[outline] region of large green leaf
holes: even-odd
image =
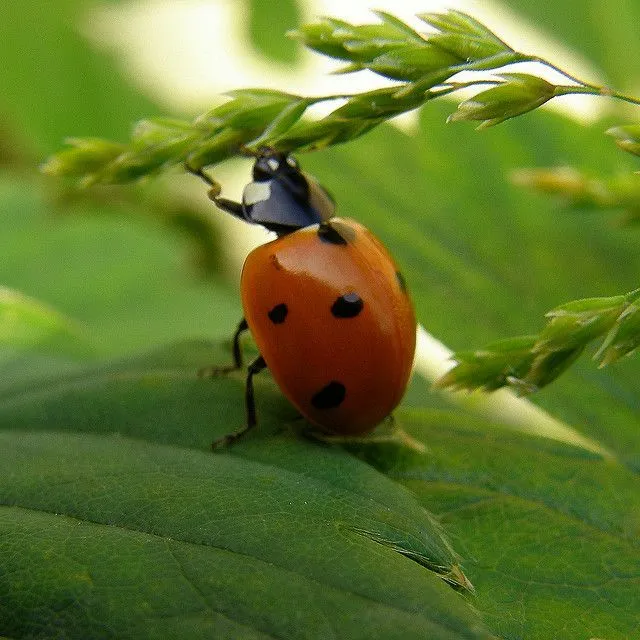
[[[267,377],[258,384],[261,430],[231,452],[211,454],[207,441],[243,423],[242,382],[237,376],[212,380],[197,378],[194,372],[212,356],[211,345],[190,343],[139,358],[55,376],[33,376],[31,381],[5,382],[0,395],[0,465],[5,479],[0,489],[0,558],[0,634],[15,637],[50,637],[53,629],[66,638],[108,637],[129,638],[193,637],[392,638],[488,638],[469,605],[438,576],[461,580],[456,558],[435,522],[410,493],[345,452],[279,433],[293,414]]]
[[[619,464],[559,443],[508,432],[501,428],[440,412],[416,411],[403,416],[405,425],[429,444],[429,456],[378,460],[390,476],[411,489],[429,508],[435,510],[467,561],[466,566],[478,592],[477,606],[493,631],[503,638],[580,640],[586,638],[628,639],[640,635],[640,544],[640,478]]]
[[[330,186],[339,203],[340,213],[362,219],[394,249],[414,295],[421,322],[456,349],[540,327],[544,310],[580,295],[612,294],[631,289],[637,276],[638,240],[630,229],[615,228],[602,218],[563,212],[544,199],[519,191],[505,179],[510,168],[550,163],[559,157],[603,170],[631,161],[617,152],[599,132],[570,125],[558,118],[538,113],[480,135],[463,126],[444,127],[445,106],[431,105],[424,115],[421,136],[412,138],[388,129],[375,132],[354,144],[301,159],[304,165]],[[88,319],[115,352],[163,340],[201,334],[209,328],[219,336],[232,323],[233,309],[224,323],[217,319],[220,301],[235,299],[235,293],[188,285],[175,268],[175,253],[164,234],[133,220],[123,227],[123,218],[71,219],[43,227],[43,206],[38,197],[8,182],[4,192],[7,211],[7,248],[15,237],[32,251],[7,250],[10,284],[55,304],[65,312]],[[14,429],[54,431],[121,433],[170,446],[201,446],[242,422],[241,376],[206,385],[194,376],[198,366],[228,360],[228,354],[212,353],[210,360],[197,345],[192,356],[174,356],[186,365],[175,375],[176,366],[154,365],[136,375],[117,375],[120,365],[111,366],[111,376],[52,373],[48,383],[34,374],[39,365],[23,362],[7,373],[3,420]],[[636,358],[600,372],[587,362],[558,380],[539,400],[547,407],[558,407],[560,416],[602,441],[632,465],[639,449]],[[515,581],[499,591],[488,569],[478,601],[495,630],[511,630],[506,621],[518,619],[531,636],[555,638],[578,606],[586,606],[585,592],[520,590]],[[236,452],[249,475],[255,462],[274,464],[270,456],[279,457],[278,472],[301,472],[340,477],[347,486],[354,482],[352,474],[335,472],[316,445],[305,450],[287,438],[266,441],[255,436]],[[460,552],[475,568],[474,579],[493,563],[500,547],[493,535],[491,547],[480,548],[474,541],[475,528],[463,529],[451,520]],[[523,576],[530,565],[544,566],[554,547],[532,533],[517,535],[505,550],[513,562],[525,557]],[[266,379],[258,380],[259,411],[273,430],[294,418]],[[582,525],[565,529],[568,541],[563,549],[565,566],[584,562],[576,538],[594,555],[601,546],[600,533]],[[551,481],[566,461],[547,455],[528,467],[523,461],[521,472],[552,495],[561,483]],[[593,458],[579,458],[577,478],[605,500],[609,494],[598,486],[603,474],[590,476]],[[485,445],[469,442],[450,416],[438,422],[462,450]],[[612,619],[617,608],[602,596],[593,600],[591,616],[599,624]],[[477,526],[484,532],[509,526],[510,511],[499,511]],[[603,519],[632,521],[633,511],[625,506],[622,513],[603,513]],[[411,404],[433,404],[425,389],[412,391]],[[630,563],[629,584],[637,574],[632,553],[623,545],[619,550]],[[438,507],[443,498],[432,491],[427,497],[413,485],[426,503]],[[128,292],[114,320],[110,313],[120,291]],[[554,606],[542,620],[540,598],[553,598]],[[605,595],[627,603],[628,593],[615,589]],[[68,449],[82,451],[83,435],[69,441]],[[590,564],[590,575],[608,580],[608,573]],[[41,259],[44,229],[54,235]],[[386,448],[375,460],[388,468],[390,455]],[[133,252],[137,256],[120,269],[118,261]],[[566,495],[563,505],[569,511],[577,498]],[[96,267],[102,281],[111,286],[94,287]],[[95,257],[105,252],[109,259],[97,264]],[[629,482],[619,486],[626,493],[634,488]],[[501,432],[496,442],[509,437]]]
[[[51,203],[35,184],[20,178],[0,175],[0,222],[3,226],[0,241],[0,283],[54,307],[60,312],[76,320],[98,354],[120,354],[185,337],[230,336],[241,314],[236,288],[222,277],[207,282],[196,278],[187,268],[188,246],[169,233],[165,227],[121,205],[77,205],[73,215],[60,215],[59,207],[53,214]]]

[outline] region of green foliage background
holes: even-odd
[[[295,435],[300,423],[266,375],[257,382],[261,429],[232,451],[210,455],[207,443],[242,423],[242,376],[210,381],[196,378],[197,367],[230,358],[225,341],[241,313],[236,284],[222,273],[198,276],[187,259],[196,246],[168,224],[161,197],[110,191],[67,208],[55,202],[53,187],[37,176],[37,164],[70,134],[126,139],[132,121],[163,111],[127,82],[116,61],[92,49],[73,28],[87,3],[61,0],[49,3],[7,2],[0,7],[0,117],[0,282],[62,312],[53,323],[33,321],[39,313],[0,307],[5,326],[27,325],[30,331],[0,333],[0,635],[13,638],[160,637],[424,638],[628,638],[640,635],[640,412],[637,356],[600,371],[584,360],[534,399],[539,405],[613,451],[614,461],[485,422],[441,402],[416,378],[397,419],[429,448],[423,457],[389,444],[350,446],[350,451],[306,442]],[[601,132],[624,116],[586,128],[560,116],[538,111],[479,134],[466,125],[444,125],[453,105],[432,102],[420,115],[420,131],[412,138],[385,126],[350,144],[303,157],[302,163],[335,194],[341,212],[363,221],[392,248],[412,289],[420,322],[455,350],[503,337],[538,330],[545,310],[572,298],[617,294],[637,287],[640,240],[637,229],[617,227],[608,213],[565,211],[548,199],[518,190],[506,177],[514,168],[569,164],[601,174],[637,170],[637,159],[620,152]],[[635,2],[564,2],[513,2],[509,4],[601,66],[611,83],[624,89],[640,57],[640,9]],[[294,60],[296,46],[280,37],[297,13],[294,3],[282,2],[282,29],[276,29],[266,3],[254,1],[250,33],[272,35],[254,38],[256,50],[277,60]],[[457,594],[438,575],[456,576],[459,564],[477,592]],[[437,515],[457,558],[428,512]]]

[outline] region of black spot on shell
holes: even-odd
[[[321,241],[331,244],[342,245],[346,245],[347,241],[330,222],[320,224],[317,232]]]
[[[406,293],[407,289],[406,281],[403,275],[400,271],[396,271],[396,277],[401,290]]]
[[[336,381],[332,381],[313,395],[311,402],[313,406],[318,409],[330,409],[338,407],[343,402],[346,395],[346,387],[341,383]]]
[[[364,304],[358,293],[352,292],[339,297],[338,297],[331,307],[331,312],[334,317],[339,318],[352,318],[357,316],[362,311]]]
[[[268,312],[268,316],[272,323],[276,324],[280,324],[284,322],[288,313],[288,307],[284,302],[275,306]]]

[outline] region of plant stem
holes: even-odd
[[[640,99],[621,93],[607,87],[602,87],[591,85],[576,86],[570,85],[557,85],[555,91],[555,96],[574,94],[582,94],[609,97],[627,102],[636,105],[640,105]]]
[[[579,94],[585,94],[610,97],[616,99],[640,106],[640,99],[617,91],[613,89],[595,84],[583,81],[544,59],[539,57],[532,56],[529,61],[534,62],[538,62],[559,73],[579,86],[557,86],[558,91],[556,95]]]

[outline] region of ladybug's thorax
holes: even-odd
[[[305,227],[324,222],[334,215],[335,205],[330,195],[310,176],[301,171],[297,162],[292,156],[267,150],[256,159],[253,169],[253,182],[246,186],[243,195],[243,206],[245,218],[250,222],[261,225],[281,236]]]

